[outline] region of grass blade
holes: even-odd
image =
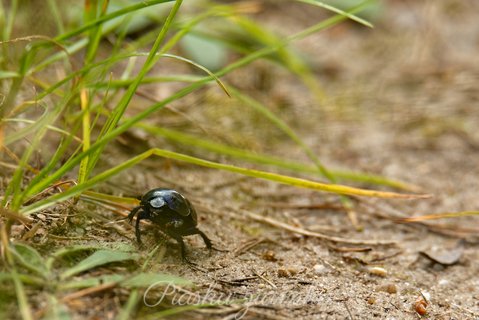
[[[305,153],[315,164],[322,175],[332,182],[336,182],[334,177],[319,160],[314,153],[301,139],[285,122],[272,112],[265,106],[258,101],[254,99],[243,94],[234,88],[229,88],[234,96],[244,103],[260,113],[269,120],[277,127],[290,137]]]
[[[479,211],[463,211],[461,212],[448,212],[444,213],[432,214],[427,215],[410,217],[397,219],[397,221],[402,222],[416,222],[428,220],[433,220],[447,218],[455,218],[469,216],[479,216]]]
[[[12,279],[14,283],[18,304],[22,318],[25,320],[31,320],[33,319],[30,306],[29,307],[27,296],[24,289],[23,285],[17,272],[14,268],[11,271]]]
[[[168,16],[165,21],[159,34],[153,45],[145,62],[135,79],[135,80],[128,88],[122,97],[117,106],[107,121],[100,134],[100,138],[108,134],[115,128],[122,117],[127,107],[134,95],[142,80],[153,67],[161,56],[156,54],[159,52],[160,54],[164,53],[160,48],[160,46],[163,42],[170,27],[182,3],[182,0],[176,0]],[[87,177],[89,176],[98,161],[104,146],[99,146],[91,156],[85,173]]]
[[[65,33],[54,39],[58,41],[62,41],[71,38],[106,22],[135,11],[149,7],[155,5],[162,3],[172,2],[176,0],[143,0],[143,1],[121,9],[116,11],[109,14],[104,15],[88,23],[84,24],[80,27],[67,33]]]
[[[133,314],[136,307],[141,298],[140,294],[138,289],[132,289],[134,290],[130,291],[129,296],[127,301],[120,311],[116,319],[119,320],[127,320],[132,319],[134,318]]]
[[[175,160],[182,161],[197,165],[236,173],[251,177],[263,179],[298,187],[339,194],[385,198],[413,199],[422,198],[427,198],[431,195],[423,194],[405,194],[362,189],[334,184],[329,184],[298,178],[287,176],[269,172],[250,169],[210,161],[178,153],[170,151],[155,148],[147,151],[119,165],[104,172],[81,184],[74,186],[62,193],[54,195],[46,199],[42,200],[20,209],[20,213],[29,214],[38,210],[46,208],[58,202],[66,200],[85,191],[99,183],[153,155]]]
[[[324,8],[328,10],[346,17],[363,25],[368,27],[373,28],[373,25],[367,21],[351,13],[344,11],[333,6],[332,6],[320,1],[310,0],[295,0],[297,1]],[[365,4],[369,2],[371,2],[371,0],[367,1],[362,2]]]
[[[161,283],[169,284],[186,285],[190,286],[193,284],[190,280],[172,275],[166,274],[151,273],[147,272],[143,272],[135,275],[131,278],[125,280],[120,283],[121,286],[129,288],[144,288]]]
[[[258,153],[216,142],[203,138],[199,138],[194,135],[190,135],[180,131],[153,126],[140,122],[137,126],[152,134],[158,135],[170,140],[186,145],[195,147],[214,152],[218,154],[230,156],[236,159],[241,159],[252,163],[264,165],[271,165],[280,168],[289,170],[298,173],[318,174],[318,170],[316,166],[295,162],[284,158]],[[346,180],[371,184],[387,186],[406,191],[418,191],[419,187],[400,181],[389,179],[382,176],[357,172],[337,170],[329,170],[334,176],[341,180]]]
[[[134,260],[138,259],[138,255],[134,253],[121,251],[107,250],[99,250],[94,253],[85,259],[81,261],[76,265],[60,274],[60,279],[64,280],[72,276],[85,271],[95,268],[95,267],[114,262],[119,262],[129,260]]]
[[[57,289],[61,291],[70,290],[75,290],[93,287],[105,284],[119,283],[125,280],[126,275],[114,274],[108,274],[92,277],[78,279],[74,279],[70,281],[64,281],[58,285]]]

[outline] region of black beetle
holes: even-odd
[[[189,235],[198,234],[202,237],[208,249],[213,249],[211,241],[202,231],[197,228],[197,214],[191,202],[178,192],[171,189],[157,188],[151,190],[142,196],[140,205],[132,209],[127,218],[131,223],[136,214],[136,223],[135,228],[137,241],[141,244],[140,220],[145,219],[149,220],[159,227],[161,231],[173,238],[180,244],[182,257],[184,261],[191,263],[186,257],[186,250],[184,242],[182,238]]]

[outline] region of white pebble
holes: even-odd
[[[327,272],[327,268],[323,265],[321,264],[317,264],[313,266],[313,269],[316,274],[325,274]]]
[[[369,273],[374,275],[382,277],[386,277],[388,273],[387,270],[381,267],[372,267],[369,269]]]
[[[445,279],[440,279],[442,280],[439,280],[438,284],[441,286],[445,286],[449,284],[449,280]]]

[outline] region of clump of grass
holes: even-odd
[[[334,183],[340,178],[411,190],[411,186],[384,178],[348,172],[344,173],[329,170],[285,122],[259,102],[219,79],[262,58],[273,60],[299,78],[321,101],[323,93],[307,64],[287,46],[293,42],[349,19],[368,26],[367,22],[355,15],[370,1],[364,1],[347,12],[313,1],[300,1],[334,11],[334,15],[286,38],[281,38],[260,25],[246,18],[241,6],[221,5],[211,2],[181,14],[182,0],[148,0],[122,6],[109,12],[110,0],[87,0],[83,8],[83,22],[74,27],[62,19],[60,2],[47,1],[59,34],[49,37],[41,35],[14,36],[15,22],[21,8],[17,0],[0,11],[2,28],[0,74],[2,92],[0,114],[0,146],[4,152],[3,165],[13,171],[11,177],[3,177],[6,184],[1,200],[5,219],[0,229],[5,265],[0,277],[13,282],[19,307],[23,318],[32,318],[25,286],[54,287],[57,294],[67,289],[93,288],[101,284],[125,285],[125,276],[116,276],[111,279],[85,279],[74,285],[68,280],[73,276],[105,264],[137,259],[135,253],[97,247],[80,247],[57,251],[49,256],[42,256],[34,247],[9,241],[12,220],[18,220],[69,199],[77,198],[100,183],[153,155],[286,184],[339,194],[394,198],[410,198],[422,196],[355,188]],[[224,92],[254,108],[286,134],[307,154],[314,166],[252,152],[213,142],[204,137],[192,136],[166,128],[153,128],[143,121],[162,111],[165,107],[210,84],[215,82]],[[106,147],[134,126],[152,134],[164,136],[191,147],[204,148],[240,161],[248,161],[259,165],[273,165],[297,173],[316,173],[328,179],[331,184],[216,162],[164,149],[149,149],[99,174],[96,169]],[[200,64],[174,53],[180,41],[190,34],[221,43],[223,47],[240,54],[240,58],[212,72]],[[181,82],[186,84],[167,97],[146,107],[135,114],[128,112],[139,88],[145,84]],[[204,76],[186,74],[155,76],[155,67],[168,63],[166,58],[190,64],[204,72]],[[198,27],[212,21],[221,22],[222,26],[234,27],[254,44],[247,47],[221,36],[222,29],[210,34]],[[154,8],[162,8],[155,16],[159,27],[145,33],[140,38],[126,42],[130,24],[136,21],[142,23],[151,18],[147,11]],[[96,251],[72,267],[56,271],[55,262],[58,257],[84,250]],[[63,304],[54,293],[49,299],[52,314],[58,315],[65,311]],[[138,291],[134,291],[120,315],[127,319],[137,302]],[[43,156],[40,167],[32,165],[39,149],[52,146],[54,151]],[[129,279],[131,286],[145,287],[145,276],[141,272],[136,280]],[[53,186],[61,189],[60,193],[44,196]],[[101,46],[107,38],[111,41],[109,52]],[[74,187],[63,184],[68,179],[74,179]],[[58,274],[62,284],[49,281]],[[107,196],[90,193],[90,197],[102,198]],[[28,94],[30,87],[35,87],[35,94]],[[115,77],[116,70],[122,70],[121,76]],[[139,51],[143,47],[149,47],[147,52]]]
[[[152,45],[141,68],[135,76],[131,76],[124,89],[120,87],[102,91],[103,85],[95,86],[98,82],[88,77],[95,74],[94,69],[100,69],[103,76],[113,64],[124,59],[144,55],[136,52],[118,52],[109,58],[95,63],[100,40],[111,28],[106,27],[107,22],[115,24],[114,18],[127,14],[132,14],[142,8],[169,1],[158,0],[133,5],[108,14],[106,8],[107,2],[95,1],[85,7],[85,23],[77,29],[67,32],[48,41],[34,44],[24,54],[20,62],[20,69],[12,79],[9,93],[4,103],[4,111],[9,117],[8,121],[21,121],[19,117],[26,109],[13,108],[14,99],[19,93],[21,86],[28,80],[36,81],[35,74],[58,60],[68,61],[68,56],[83,48],[85,54],[82,68],[52,84],[42,83],[43,92],[36,97],[35,103],[39,104],[54,95],[58,97],[52,106],[45,106],[45,111],[43,115],[23,130],[5,138],[4,148],[8,148],[12,143],[31,135],[35,136],[20,159],[12,180],[7,187],[2,203],[14,211],[33,212],[21,208],[26,200],[60,180],[79,166],[77,174],[78,193],[70,192],[70,197],[76,196],[88,188],[92,187],[96,184],[89,179],[106,145],[136,124],[162,109],[168,104],[178,100],[214,80],[222,85],[218,78],[225,75],[258,59],[268,57],[272,54],[278,52],[285,56],[284,61],[289,61],[290,53],[284,48],[291,42],[334,25],[351,16],[351,13],[341,13],[283,40],[275,39],[263,31],[263,48],[248,54],[213,74],[208,71],[208,76],[198,79],[165,99],[148,107],[134,116],[124,117],[125,111],[148,73],[159,63],[162,57],[174,57],[183,61],[190,61],[181,57],[164,54],[170,49],[197,24],[211,17],[224,16],[228,19],[233,17],[245,26],[244,20],[237,17],[237,13],[229,7],[217,6],[189,20],[182,26],[174,27],[173,22],[182,2],[176,1]],[[70,133],[60,141],[57,151],[27,185],[21,185],[29,161],[49,128],[53,128],[57,131]],[[316,164],[320,173],[331,181],[335,179],[294,132],[290,129],[276,116],[261,105],[262,113],[269,118],[303,148],[308,155]],[[59,161],[66,156],[65,151],[70,148],[78,131],[81,131],[81,142],[60,167]],[[37,62],[40,50],[52,50],[52,43],[63,49],[59,53]],[[235,89],[235,96],[252,105],[258,109],[260,105]],[[58,121],[62,117],[74,123],[69,131],[58,127]],[[259,27],[249,23],[245,27],[250,34],[258,34]],[[107,110],[106,105],[115,96],[120,97],[112,110]],[[70,45],[66,44],[69,39],[82,33],[86,33],[84,37]],[[110,172],[111,176],[128,167],[128,164],[122,164]],[[72,110],[71,104],[79,102],[80,110]],[[58,201],[53,198],[44,202],[53,205]],[[166,41],[167,32],[176,32],[170,39]],[[94,129],[100,130],[97,136],[93,138]],[[60,90],[70,83],[68,90]],[[94,100],[96,95],[102,100]]]

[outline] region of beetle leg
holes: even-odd
[[[213,248],[211,240],[207,237],[205,233],[198,229],[196,229],[196,234],[199,234],[202,238],[205,244],[208,249],[212,249]]]
[[[195,265],[197,264],[192,262],[187,258],[186,253],[186,246],[181,236],[173,236],[174,239],[179,243],[181,252],[181,256],[184,262],[185,262],[191,265]]]
[[[129,214],[128,214],[127,218],[131,224],[131,221],[132,223],[133,218],[141,208],[141,206],[136,206],[138,207],[133,208]]]
[[[140,245],[142,243],[141,240],[140,220],[144,218],[145,218],[144,213],[143,211],[139,213],[136,218],[135,230],[137,241]]]
[[[206,246],[208,249],[217,251],[222,252],[228,252],[228,250],[219,249],[214,246],[213,247],[212,241],[200,230],[198,229],[197,228],[195,233],[200,235],[204,241]]]

